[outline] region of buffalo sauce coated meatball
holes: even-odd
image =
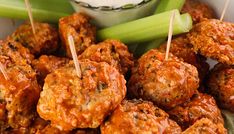
[[[68,63],[69,63],[70,60],[68,58],[64,58],[53,56],[51,56],[43,55],[38,58],[40,59],[37,59],[33,60],[32,65],[35,70],[36,70],[37,74],[37,78],[39,83],[42,85],[44,84],[44,80],[48,74],[59,68],[64,66]]]
[[[210,96],[205,94],[199,93],[197,94],[195,94],[191,99],[191,100],[185,103],[180,106],[178,106],[169,111],[168,112],[170,116],[170,118],[174,119],[183,129],[185,129],[192,125],[198,120],[199,120],[204,117],[209,119],[213,122],[217,124],[217,123],[224,124],[223,118],[222,117],[221,112],[218,107],[213,97]]]
[[[92,61],[101,62],[105,62],[116,68],[116,69],[120,71],[120,73],[126,74],[129,69],[133,67],[134,62],[133,61],[133,56],[128,50],[127,46],[117,40],[107,40],[105,41],[100,43],[96,45],[93,45],[86,49],[79,57],[79,59],[88,59]]]
[[[34,117],[36,110],[36,105],[39,98],[40,90],[39,86],[38,86],[36,78],[36,74],[32,68],[27,64],[15,64],[12,60],[11,62],[11,58],[4,56],[0,56],[0,62],[4,65],[7,76],[7,80],[1,72],[0,74],[0,104],[4,108],[0,108],[5,111],[4,115],[6,116],[0,121],[4,122],[11,128],[13,128],[28,127],[31,123]]]
[[[195,124],[190,127],[183,132],[181,133],[184,134],[227,134],[227,131],[222,124],[216,124],[207,118],[203,118],[201,119],[196,122],[195,123]]]
[[[195,25],[188,35],[187,35],[190,42],[193,46],[193,51],[197,52],[206,57],[209,57],[213,59],[217,60],[222,63],[227,63],[225,64],[233,65],[234,63],[234,24],[226,22],[223,22],[219,20],[211,19],[213,20],[207,20],[202,22]]]
[[[186,62],[196,67],[198,71],[200,80],[203,80],[208,72],[209,70],[209,65],[206,61],[206,58],[202,56],[197,54],[192,50],[192,46],[189,42],[186,36],[184,35],[177,37],[176,38],[172,40],[170,50],[171,53],[179,58],[181,58]],[[159,50],[165,52],[166,50],[166,44],[164,44],[160,46]]]
[[[181,128],[173,121],[168,118],[168,114],[162,110],[157,107],[156,107],[150,102],[139,100],[124,100],[115,110],[109,118],[105,123],[101,125],[101,133],[104,134],[142,134],[146,133],[159,134],[159,133],[164,134],[168,134],[170,133],[177,134],[181,133]]]
[[[70,16],[64,17],[59,20],[59,30],[61,41],[62,39],[63,46],[66,51],[66,55],[71,58],[72,58],[72,55],[70,51],[69,43],[68,39],[68,35],[71,35],[74,39],[74,40],[76,51],[78,55],[80,54],[87,48],[95,42],[96,30],[94,26],[93,26],[89,23],[89,19],[88,17],[84,15],[79,13],[76,13]]]
[[[124,98],[126,94],[126,89],[124,76],[119,73],[116,69],[112,67],[108,64],[103,62],[99,63],[93,62],[88,60],[80,61],[80,65],[82,73],[82,79],[77,76],[75,68],[72,63],[64,67],[58,69],[53,72],[46,77],[44,86],[40,96],[39,102],[37,106],[37,110],[39,114],[43,119],[51,121],[51,125],[65,131],[70,130],[77,128],[96,128],[103,122],[105,117],[117,107],[121,102]]]
[[[5,41],[0,41],[0,55],[2,56],[6,56],[11,58],[11,60],[17,64],[31,64],[31,63],[34,58],[34,56],[30,53],[29,49],[26,48],[19,43],[9,39]]]
[[[34,22],[35,30],[35,36],[33,33],[31,25],[27,22],[28,23],[23,24],[17,28],[15,32],[10,36],[10,38],[17,42],[21,43],[24,47],[28,48],[32,54],[37,55],[45,54],[49,54],[57,50],[58,46],[59,36],[57,30],[51,26],[49,24],[45,23]]]
[[[234,112],[234,66],[229,65],[225,65],[220,63],[216,65],[215,65],[214,69],[212,69],[209,75],[207,82],[208,92],[213,95],[216,99],[219,105],[223,108],[225,108]]]
[[[152,101],[160,107],[166,109],[170,109],[178,105],[183,103],[189,99],[196,91],[199,85],[199,81],[197,69],[193,66],[189,64],[183,62],[171,54],[168,56],[170,57],[166,62],[165,57],[165,53],[161,52],[157,50],[150,50],[139,59],[136,67],[133,69],[131,77],[128,84],[128,89],[130,96],[141,98]]]
[[[184,13],[189,13],[192,17],[194,23],[198,23],[204,20],[205,18],[210,19],[214,18],[215,17],[213,9],[212,9],[207,5],[203,3],[199,2],[199,0],[186,0],[185,5],[184,3],[184,7],[183,7],[181,12]]]

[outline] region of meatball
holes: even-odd
[[[40,59],[33,60],[32,65],[35,70],[36,70],[37,74],[37,78],[40,85],[43,85],[44,84],[44,80],[48,74],[61,67],[65,66],[65,64],[69,63],[70,60],[66,58],[64,58],[53,56],[51,56],[43,55],[38,58]]]
[[[185,129],[194,124],[196,121],[201,119],[202,118],[207,118],[211,120],[213,122],[217,124],[218,123],[224,124],[224,122],[220,111],[215,102],[214,98],[206,94],[198,93],[199,94],[195,94],[191,99],[191,100],[185,103],[180,106],[178,106],[169,111],[168,112],[171,118],[177,122],[182,128],[183,129]]]
[[[25,47],[29,49],[32,54],[37,55],[45,54],[49,54],[57,50],[59,46],[58,44],[59,40],[59,36],[57,30],[51,26],[49,24],[45,23],[34,22],[35,30],[35,36],[33,33],[31,25],[29,22],[25,22],[27,23],[23,24],[17,28],[15,32],[10,36],[11,39],[22,44]]]
[[[125,74],[127,73],[128,69],[132,68],[134,63],[133,60],[133,56],[128,50],[127,46],[120,42],[121,41],[113,40],[107,40],[105,41],[100,43],[96,45],[93,45],[86,49],[79,57],[79,59],[88,59],[92,61],[101,62],[105,62],[116,68],[116,69],[120,71],[120,73]]]
[[[104,134],[113,134],[111,133],[120,134],[131,134],[152,133],[156,133],[154,134],[161,133],[170,133],[177,134],[181,133],[181,128],[173,121],[168,118],[168,114],[162,110],[157,107],[156,107],[150,102],[139,100],[124,100],[116,109],[105,123],[101,125],[101,133]]]
[[[196,92],[199,85],[199,81],[197,69],[193,66],[189,64],[185,63],[181,61],[176,57],[170,54],[169,58],[166,62],[165,57],[165,53],[159,51],[155,49],[149,51],[140,58],[136,67],[132,70],[132,75],[128,83],[128,89],[130,96],[141,98],[153,101],[156,105],[165,109],[170,109],[178,105],[183,103],[189,99]]]
[[[39,98],[40,90],[39,86],[38,86],[36,78],[36,74],[31,67],[27,64],[17,64],[12,61],[11,58],[4,56],[0,56],[0,62],[5,66],[5,70],[9,78],[7,81],[4,76],[0,72],[0,89],[1,87],[0,94],[0,102],[2,106],[1,110],[4,110],[5,117],[2,121],[10,127],[13,128],[28,127],[31,123],[34,117],[36,110],[36,105]]]
[[[11,60],[17,64],[31,64],[31,63],[34,58],[34,56],[30,53],[29,49],[28,49],[24,47],[19,43],[9,39],[9,40],[4,41],[0,41],[0,55],[2,56],[6,56],[11,58]]]
[[[183,13],[189,13],[192,17],[194,23],[198,23],[202,21],[207,18],[208,19],[216,18],[215,17],[214,10],[210,7],[204,3],[202,3],[198,0],[186,0],[186,1],[181,11]]]
[[[87,60],[81,60],[80,63],[82,74],[82,78],[77,77],[75,68],[72,62],[64,67],[59,68],[50,74],[46,77],[44,86],[37,106],[37,110],[39,114],[43,119],[51,121],[51,125],[65,131],[71,130],[77,128],[97,128],[103,121],[105,117],[117,107],[121,102],[124,98],[126,94],[126,89],[124,76],[119,73],[116,69],[112,67],[108,64],[103,62],[99,63],[94,62]]]
[[[96,30],[94,26],[93,26],[89,23],[89,19],[88,17],[84,15],[79,13],[75,13],[75,14],[60,19],[59,22],[59,30],[61,41],[62,39],[63,46],[66,51],[66,55],[71,58],[72,58],[72,53],[71,55],[68,39],[68,35],[69,35],[73,36],[75,45],[76,51],[78,55],[82,53],[84,50],[95,42]]]
[[[211,71],[209,75],[209,77],[206,84],[208,88],[209,91],[208,92],[213,95],[216,99],[219,105],[223,108],[225,108],[233,112],[234,112],[234,65],[225,65],[220,63],[216,65],[215,66]]]
[[[206,58],[202,56],[195,53],[192,49],[192,47],[187,38],[185,35],[180,35],[182,36],[176,37],[176,38],[172,40],[170,50],[171,53],[179,58],[181,58],[186,62],[196,67],[198,71],[200,80],[203,80],[208,72],[209,70],[209,65],[206,61]],[[166,50],[166,44],[164,44],[160,46],[159,50],[163,52],[167,51]]]
[[[210,120],[206,118],[201,118],[203,119],[199,120],[193,125],[187,129],[183,132],[181,133],[184,134],[227,134],[227,131],[222,124],[216,124]]]
[[[234,63],[234,24],[213,19],[211,20],[204,21],[195,25],[191,31],[187,36],[190,42],[193,46],[193,51],[197,52],[206,57],[209,57],[219,61],[219,62],[228,64],[233,65]]]

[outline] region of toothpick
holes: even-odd
[[[230,0],[226,0],[224,8],[221,16],[220,21],[223,21],[225,14],[229,4]]]
[[[36,30],[35,29],[33,17],[31,7],[29,1],[30,0],[25,0],[25,4],[28,12],[28,14],[30,21],[33,33],[35,36]]]
[[[167,44],[166,53],[165,60],[168,60],[170,48],[172,38],[173,32],[173,24],[175,16],[175,11],[173,11],[170,19],[169,29],[168,36]]]
[[[71,35],[68,35],[69,46],[71,51],[72,55],[76,70],[77,75],[80,79],[82,77],[80,65],[78,60],[76,51],[73,38]]]
[[[0,70],[3,75],[7,81],[8,79],[9,81],[9,78],[5,70],[5,68],[1,62],[0,64]]]

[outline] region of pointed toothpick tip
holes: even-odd
[[[175,13],[177,12],[173,11],[172,10],[172,15],[171,15],[169,27],[168,38],[167,42],[166,53],[165,60],[168,60],[169,56],[169,54],[171,43],[173,32],[173,25],[175,17]]]
[[[25,5],[27,9],[30,22],[34,36],[35,36],[35,35],[36,32],[33,18],[31,6],[29,2],[29,0],[25,0]]]
[[[68,35],[69,46],[71,51],[72,55],[76,70],[77,76],[80,78],[82,78],[82,75],[80,65],[78,60],[76,51],[74,43],[74,40],[72,36],[70,35]]]
[[[230,2],[230,0],[226,0],[222,13],[221,18],[220,16],[220,21],[223,21],[225,15],[229,4]]]
[[[0,70],[6,80],[9,80],[9,78],[6,72],[5,68],[1,62],[0,64]]]

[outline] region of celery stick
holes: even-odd
[[[161,0],[156,9],[155,14],[161,13],[167,11],[175,9],[181,10],[185,2],[185,0]]]
[[[156,14],[167,11],[174,9],[176,9],[181,10],[185,2],[185,0],[161,0],[157,7],[155,13],[153,14]],[[153,41],[147,42],[142,44],[138,44],[138,45],[134,52],[135,54],[135,55],[139,56],[143,54],[149,50],[155,48],[159,47],[165,40],[166,42],[166,38],[160,38],[162,39],[157,39]],[[183,16],[187,17],[184,15],[183,15]]]
[[[171,16],[172,11],[170,11],[155,15],[144,18],[137,20],[121,24],[98,31],[97,36],[99,40],[102,40],[110,38],[115,39],[121,40],[123,42],[127,44],[132,43],[137,43],[144,42],[159,38],[166,37],[167,37],[169,25],[169,21]],[[176,11],[173,33],[174,35],[183,33],[187,32],[191,29],[192,25],[192,20],[190,16],[186,15],[185,20],[183,17],[182,19],[178,10],[174,10]]]
[[[66,16],[72,13],[73,11],[73,9],[69,2],[69,0],[30,0],[30,3],[32,7],[33,16],[35,20],[49,22],[54,22],[52,23],[58,22],[59,18]],[[0,16],[5,17],[20,19],[28,19],[28,16],[27,11],[25,7],[24,0],[0,0]]]

